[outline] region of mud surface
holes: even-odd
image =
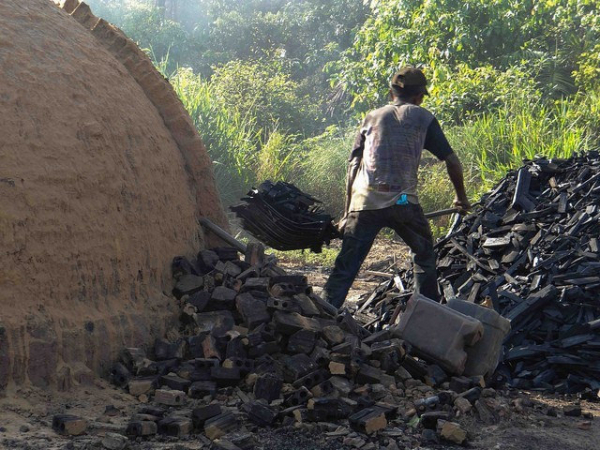
[[[0,391],[13,382],[62,389],[87,382],[94,373],[103,373],[106,364],[125,343],[139,344],[162,332],[172,312],[162,291],[170,291],[170,262],[173,255],[191,255],[204,244],[197,220],[200,214],[218,218],[224,214],[214,188],[208,156],[197,151],[195,160],[185,153],[146,92],[121,61],[103,47],[99,39],[77,21],[48,0],[0,1],[0,247]],[[134,55],[140,52],[131,41],[122,39]],[[148,61],[150,73],[164,81]],[[199,191],[202,195],[204,210],[200,212]],[[163,95],[161,84],[155,95]]]

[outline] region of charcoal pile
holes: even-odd
[[[442,441],[464,443],[468,435],[460,423],[466,416],[482,409],[498,419],[498,412],[510,409],[508,402],[498,397],[493,389],[484,389],[482,377],[448,377],[439,367],[426,365],[409,356],[406,344],[386,331],[371,333],[359,325],[347,311],[339,313],[313,292],[304,276],[289,275],[271,260],[257,257],[254,251],[242,261],[233,247],[202,251],[193,262],[181,257],[174,259],[173,272],[176,281],[173,293],[180,305],[180,330],[170,340],[158,338],[151,348],[126,348],[112,370],[111,380],[145,404],[130,417],[121,433],[136,440],[171,439],[196,439],[220,449],[253,449],[262,430],[270,428],[319,431],[316,446],[343,448],[384,449],[392,441],[412,446],[421,441],[423,432],[428,443]],[[57,416],[56,430],[81,429],[82,419],[72,416]]]
[[[440,282],[445,298],[455,297],[488,305],[510,320],[512,330],[505,340],[503,362],[496,373],[498,378],[517,388],[535,389],[560,393],[598,392],[600,387],[600,256],[598,240],[600,236],[600,159],[597,151],[563,160],[537,159],[510,173],[489,193],[484,196],[477,210],[452,226],[449,233],[435,245]],[[412,272],[406,271],[382,285],[358,306],[361,314],[365,314],[372,330],[382,329],[397,305],[410,295]]]
[[[241,221],[242,227],[260,241],[278,250],[310,249],[315,252],[320,252],[323,244],[327,244],[338,235],[333,223],[332,217],[324,212],[319,206],[320,201],[301,191],[290,183],[265,181],[257,189],[253,189],[242,199],[243,203],[230,208]]]

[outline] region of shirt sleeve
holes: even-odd
[[[356,158],[362,159],[364,149],[365,141],[365,137],[362,133],[362,128],[357,134],[355,138],[349,158],[349,162]]]
[[[428,127],[424,147],[426,149],[434,155],[440,160],[444,160],[454,152],[442,130],[438,121],[435,117]]]

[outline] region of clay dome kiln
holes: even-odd
[[[121,347],[139,345],[164,332],[177,307],[167,295],[171,289],[170,262],[175,255],[192,255],[207,244],[197,221],[202,215],[225,227],[226,219],[216,191],[210,159],[188,116],[168,82],[154,68],[148,58],[116,28],[92,15],[87,5],[68,0],[62,9],[47,0],[0,1],[0,252],[0,392],[20,383],[63,388],[85,381],[106,370]]]

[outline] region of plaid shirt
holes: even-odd
[[[358,134],[351,157],[362,152],[361,164],[353,184],[349,211],[381,209],[395,204],[402,194],[406,194],[409,202],[418,204],[417,186],[418,182],[418,169],[430,126],[434,122],[440,128],[433,115],[425,109],[409,103],[397,102],[373,111],[367,115]],[[444,145],[440,146],[438,141],[428,149],[440,159],[444,159],[452,150],[442,134]]]

